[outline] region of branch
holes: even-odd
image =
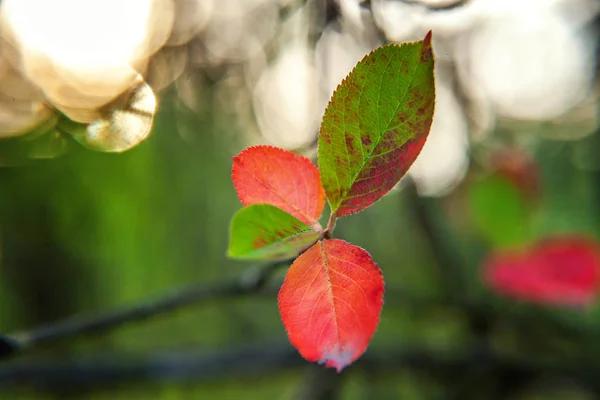
[[[289,264],[291,260],[284,260],[257,267],[250,267],[238,277],[228,281],[218,282],[211,284],[197,284],[178,289],[153,299],[143,301],[138,304],[101,314],[76,316],[42,326],[31,331],[12,335],[0,335],[0,358],[11,356],[45,343],[82,335],[99,333],[129,323],[142,321],[187,306],[213,300],[236,297],[261,291],[267,281],[278,267]]]
[[[134,383],[138,381],[198,382],[218,379],[245,378],[270,376],[307,365],[294,348],[278,339],[230,350],[207,351],[190,349],[183,351],[152,354],[135,358],[120,354],[87,356],[66,360],[42,362],[34,360],[8,363],[0,366],[0,387],[7,388],[32,383],[48,389],[64,387],[90,389],[103,385],[119,383]],[[483,365],[498,373],[518,375],[526,374],[567,377],[596,390],[599,386],[597,378],[600,368],[596,359],[584,364],[573,362],[557,362],[523,359],[516,355],[510,355],[484,349],[476,349],[471,352],[408,347],[372,348],[352,366],[339,375],[330,370],[313,369],[310,375],[317,373],[325,388],[335,391],[340,382],[350,374],[365,371],[377,374],[407,368],[426,372],[435,377],[454,377],[458,379]]]
[[[104,385],[121,382],[134,383],[138,381],[159,381],[163,380],[192,381],[212,380],[218,378],[254,376],[270,373],[274,374],[284,370],[302,366],[307,364],[289,344],[278,341],[272,341],[263,344],[224,350],[210,350],[190,349],[174,352],[165,352],[137,357],[131,357],[129,353],[123,354],[102,352],[94,355],[65,360],[39,361],[15,361],[0,365],[0,387],[5,388],[26,383],[42,384],[57,388],[64,387],[75,388]]]

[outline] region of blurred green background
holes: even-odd
[[[225,259],[230,218],[240,205],[231,182],[231,157],[243,148],[223,110],[211,109],[200,115],[187,111],[167,96],[164,100],[151,138],[131,151],[117,155],[93,152],[75,144],[65,156],[20,167],[0,169],[2,224],[2,294],[0,319],[3,333],[24,330],[76,313],[94,313],[155,296],[191,282],[211,282],[236,277],[249,265]],[[202,304],[94,337],[63,344],[54,350],[40,352],[40,356],[59,359],[114,352],[138,356],[166,350],[231,349],[257,344],[286,343],[286,336],[277,311],[275,293]],[[399,193],[393,193],[365,213],[339,222],[338,230],[345,233],[344,237],[367,248],[383,268],[387,286],[419,292],[431,290],[430,257],[413,234],[414,224],[403,209]],[[19,392],[23,398],[69,398],[153,398],[159,391],[165,399],[188,398],[286,398],[305,384],[304,375],[311,368],[300,361],[293,369],[261,374],[259,364],[251,379],[223,376],[211,383],[161,384],[156,382],[136,384],[118,383],[118,390],[108,385],[106,389],[93,386],[79,388],[71,395],[68,387],[49,390],[46,395],[27,385]],[[458,323],[441,314],[444,329],[425,330],[407,322],[407,310],[392,305],[385,312],[373,346],[398,343],[427,335],[434,344],[447,345]],[[350,385],[368,393],[365,377],[357,377]],[[359,391],[352,389],[348,393],[360,399]],[[391,388],[404,386],[390,380]]]
[[[95,335],[35,348],[0,365],[1,399],[230,399],[338,398],[343,399],[401,398],[596,398],[599,347],[600,315],[596,310],[556,311],[495,298],[480,285],[479,261],[492,244],[509,242],[518,227],[523,230],[522,243],[554,233],[575,232],[599,233],[598,205],[598,171],[574,166],[572,155],[599,150],[597,133],[579,143],[540,141],[533,150],[540,171],[543,200],[528,208],[513,186],[490,184],[474,162],[473,176],[450,195],[437,199],[418,198],[410,184],[403,184],[367,211],[341,220],[335,234],[366,248],[382,268],[387,286],[380,326],[364,358],[339,375],[301,360],[289,346],[276,307],[276,291],[285,268],[272,278],[265,293],[202,303]],[[94,152],[76,144],[63,157],[0,170],[1,256],[0,322],[4,333],[23,331],[74,314],[94,314],[155,297],[191,283],[208,284],[237,277],[249,265],[225,259],[230,216],[240,207],[230,179],[231,157],[246,145],[240,142],[226,110],[211,107],[200,113],[191,113],[168,94],[164,96],[151,139],[119,156]],[[490,210],[503,215],[500,219],[488,216]]]
[[[573,233],[600,238],[600,149],[598,79],[599,9],[595,1],[568,2],[411,1],[376,0],[141,0],[129,9],[118,2],[97,1],[91,10],[66,2],[25,4],[25,0],[0,0],[0,329],[0,365],[0,400],[59,399],[334,399],[600,399],[600,311],[597,305],[580,309],[534,305],[496,296],[482,283],[482,262],[492,250],[522,248],[549,236]],[[315,139],[322,111],[334,88],[360,58],[382,43],[420,40],[432,29],[436,59],[436,119],[423,154],[404,180],[370,209],[339,221],[334,235],[366,248],[383,271],[386,287],[380,325],[365,355],[341,373],[305,362],[289,343],[278,313],[276,296],[287,268],[280,266],[258,291],[225,293],[228,284],[250,285],[263,266],[226,259],[230,218],[241,207],[231,181],[232,157],[250,144],[268,143],[298,150],[316,159]],[[150,307],[181,293],[195,293],[195,300],[145,319],[58,340],[48,340],[67,318],[98,318],[141,304]],[[83,123],[102,121],[99,128],[81,135],[57,130],[68,118]],[[502,170],[516,160],[520,166],[510,180]],[[132,149],[114,154],[87,149],[82,143],[107,151]],[[498,153],[508,154],[508,165],[496,164]],[[23,348],[12,349],[10,338],[22,340]],[[159,106],[152,125],[155,93]]]

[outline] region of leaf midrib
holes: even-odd
[[[331,280],[329,266],[326,253],[325,248],[324,240],[319,241],[321,255],[328,283],[328,291],[331,298],[331,303],[332,309],[333,319],[335,326],[335,330],[340,351],[341,351],[341,339],[337,317],[337,312],[335,304],[335,297],[333,291],[333,286]]]
[[[318,237],[319,232],[311,228],[305,230],[301,231],[275,242],[270,243],[256,250],[249,254],[254,254],[264,252],[278,246],[281,246],[288,242],[298,238],[298,237],[309,233],[313,233],[318,234],[314,241],[301,248],[296,249],[298,254],[302,252],[302,251],[311,247],[319,240],[319,235]]]
[[[419,68],[420,64],[416,63],[406,90],[398,101],[398,104],[387,125],[385,130],[379,135],[373,147],[370,152],[367,152],[367,156],[362,159],[361,164],[351,181],[350,186],[343,193],[342,200],[338,203],[337,210],[347,199],[347,195],[353,187],[358,177],[370,160],[372,160],[372,155],[375,151],[388,130],[390,125],[394,119],[394,115],[397,115],[398,110],[409,90],[413,82],[416,71]],[[392,61],[392,57],[390,57],[384,71],[381,75],[377,103],[378,104],[381,97],[381,90],[383,78],[387,69],[387,68]],[[360,105],[362,96],[365,90],[363,90],[366,85],[361,86],[361,93],[359,96],[359,105]],[[379,120],[380,114],[377,112],[377,117],[378,121],[377,126],[379,132],[383,131],[380,129]],[[364,145],[362,144],[362,140],[359,141],[364,153]],[[369,72],[373,64],[368,66]],[[400,48],[403,46],[398,46]],[[396,46],[398,45],[391,45]]]

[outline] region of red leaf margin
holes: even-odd
[[[494,291],[501,295],[515,299],[556,306],[585,307],[593,303],[600,289],[600,249],[597,243],[589,238],[577,235],[563,235],[545,239],[524,250],[496,252],[491,254],[484,263],[484,282]]]
[[[339,372],[363,354],[377,327],[383,303],[384,283],[381,271],[368,252],[361,248],[339,239],[326,239],[318,242],[297,258],[289,269],[278,296],[278,304],[282,320],[291,342],[305,359],[335,368]]]
[[[322,185],[319,170],[308,158],[287,150],[267,145],[250,146],[233,158],[232,178],[238,197],[244,206],[255,204],[270,204],[279,208],[318,230],[322,229],[318,221],[322,213],[325,205],[325,192]]]

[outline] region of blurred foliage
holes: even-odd
[[[151,139],[130,151],[118,155],[97,153],[73,144],[62,158],[30,161],[26,166],[0,168],[0,233],[1,241],[0,318],[3,333],[26,330],[70,314],[99,312],[157,295],[192,282],[215,282],[238,275],[248,264],[226,260],[229,220],[240,207],[230,179],[231,157],[243,147],[228,111],[210,107],[193,114],[168,94],[163,98]],[[368,249],[384,272],[387,291],[380,325],[368,353],[394,348],[426,348],[434,352],[461,351],[472,345],[474,336],[485,334],[494,348],[532,360],[572,360],[583,363],[599,354],[600,312],[597,308],[587,312],[551,310],[494,298],[480,284],[478,266],[481,255],[492,245],[518,244],[535,237],[562,232],[600,233],[598,208],[600,175],[593,165],[573,162],[599,142],[596,134],[584,140],[590,143],[541,142],[534,152],[542,174],[543,200],[535,212],[521,205],[513,188],[499,181],[467,181],[449,196],[432,202],[440,231],[462,261],[450,274],[467,274],[463,296],[466,304],[447,303],[438,295],[451,278],[441,273],[436,257],[410,202],[407,189],[394,190],[374,206],[352,218],[339,220],[337,235]],[[247,344],[286,341],[274,296],[249,296],[235,300],[206,303],[91,337],[62,343],[4,362],[4,368],[21,360],[75,359],[80,355],[119,351],[141,357],[163,349],[228,349]],[[306,378],[315,366],[307,366],[261,375],[258,364],[256,377],[224,377],[207,382],[156,380],[96,386],[92,384],[61,388],[25,385],[0,392],[1,399],[278,399],[297,398],[311,381]],[[422,399],[439,398],[482,398],[512,384],[511,378],[478,366],[476,358],[470,369],[444,379],[398,364],[399,368],[374,372],[359,363],[341,375],[340,399],[388,398]],[[558,391],[522,377],[528,385],[515,398],[592,398],[587,389],[566,382]],[[481,236],[477,224],[490,236],[490,244]]]
[[[0,282],[2,294],[0,319],[3,332],[27,329],[70,314],[98,312],[161,293],[190,282],[209,282],[237,275],[246,265],[225,258],[230,217],[240,207],[230,180],[231,157],[245,145],[236,142],[228,116],[218,109],[208,109],[200,115],[188,112],[172,99],[164,98],[154,132],[148,141],[126,153],[115,155],[92,152],[74,144],[63,157],[32,162],[25,166],[0,169],[0,184],[5,195],[0,197],[3,278]],[[193,347],[208,348],[227,348],[268,338],[286,340],[277,310],[275,298],[250,297],[240,300],[204,304],[87,339],[61,344],[38,353],[51,358],[93,352],[121,349],[130,354],[143,354],[160,349]],[[339,223],[340,234],[369,249],[384,270],[387,285],[409,289],[417,293],[431,292],[432,274],[427,272],[430,256],[411,238],[410,219],[400,204],[400,194],[395,192],[362,215]],[[302,374],[287,373],[281,376],[249,381],[219,381],[209,385],[135,384],[98,392],[92,387],[69,397],[63,393],[46,393],[29,387],[1,398],[149,398],[177,399],[182,398],[288,398],[294,386],[302,385]],[[373,346],[425,340],[438,345],[451,345],[457,330],[452,316],[441,313],[429,321],[412,315],[401,308],[387,307]],[[360,392],[344,390],[348,398],[361,398],[371,383],[357,376]],[[445,329],[429,329],[437,325],[443,325]]]
[[[508,180],[492,176],[474,184],[470,192],[469,204],[474,221],[480,228],[484,237],[495,247],[509,247],[527,242],[528,236],[527,230],[528,226],[527,219],[528,214],[522,193]]]

